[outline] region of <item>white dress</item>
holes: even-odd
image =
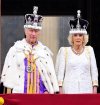
[[[98,86],[98,73],[97,68],[96,61],[93,49],[91,46],[86,46],[83,53],[79,55],[77,55],[72,51],[71,47],[61,47],[58,53],[57,57],[56,66],[56,70],[59,86],[62,86],[63,90],[63,93],[67,94],[71,94],[88,93],[92,93],[93,91],[93,86]]]

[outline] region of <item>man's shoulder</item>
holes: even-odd
[[[50,55],[54,55],[53,54],[50,48],[39,41],[39,44],[44,51],[47,51]]]
[[[18,41],[14,42],[14,46],[19,46],[26,41],[24,40],[26,39],[22,39],[20,40],[16,40]]]
[[[26,49],[26,44],[25,39],[21,39],[23,40],[17,40],[14,44],[13,46],[16,50],[21,51],[24,49]]]
[[[53,53],[49,47],[45,46],[44,49],[45,50],[51,55],[53,55]]]

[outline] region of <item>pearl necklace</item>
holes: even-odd
[[[84,47],[81,47],[83,48],[79,51],[76,51],[72,46],[72,51],[77,55],[79,55],[83,53],[84,49]]]

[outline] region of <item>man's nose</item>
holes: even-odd
[[[37,33],[34,31],[33,30],[32,35],[35,35]]]

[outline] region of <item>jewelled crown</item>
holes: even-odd
[[[38,8],[39,7],[35,6],[33,8],[33,14],[26,14],[25,17],[25,23],[24,28],[30,28],[37,29],[41,30],[42,28],[42,23],[43,17],[42,16],[37,14]]]
[[[82,34],[87,34],[87,30],[86,30],[88,26],[88,24],[89,24],[87,20],[82,19],[80,13],[81,15],[81,11],[79,9],[77,12],[77,18],[73,20],[70,20],[69,24],[70,22],[70,29],[69,34],[81,33]]]

